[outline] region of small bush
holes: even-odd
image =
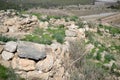
[[[43,34],[45,35],[42,35],[40,39],[40,43],[44,44],[48,44],[49,46],[52,42],[53,38],[48,34]]]
[[[9,37],[8,37],[1,35],[0,36],[0,41],[5,42],[12,41],[16,41],[17,39]]]
[[[38,20],[39,19],[41,18],[41,14],[39,13],[33,13],[31,14],[37,16]]]
[[[61,19],[61,17],[59,16],[48,16],[47,19],[50,20],[52,18],[57,19]]]
[[[33,34],[36,35],[43,35],[44,31],[44,29],[40,28],[38,28],[38,27],[34,29]]]
[[[70,19],[70,21],[77,21],[78,19],[78,17],[76,16],[71,16]]]
[[[0,80],[26,80],[22,78],[21,78],[16,74],[15,73],[13,69],[9,68],[5,68],[4,66],[0,65]]]
[[[100,61],[101,59],[101,53],[97,53],[96,58],[96,59]]]
[[[105,61],[103,62],[107,63],[111,61],[111,60],[115,60],[114,55],[110,54],[106,54],[105,57]]]
[[[79,28],[83,28],[84,26],[85,25],[81,22],[79,21],[75,24],[79,26]]]
[[[49,28],[45,30],[38,28],[36,28],[33,32],[33,34],[29,35],[25,35],[27,36],[23,39],[22,40],[34,42],[42,44],[49,44],[50,45],[51,44],[53,40],[55,40],[60,43],[63,43],[64,41],[65,35],[65,31],[64,26],[61,25],[61,26],[54,28]]]

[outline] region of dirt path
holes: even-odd
[[[80,16],[80,18],[86,20],[86,21],[90,21],[96,23],[100,23],[104,24],[108,23],[112,25],[120,27],[120,12],[111,12],[107,13],[104,13],[92,15],[84,16]]]
[[[111,12],[107,13],[103,13],[91,15],[83,16],[81,16],[79,17],[88,21],[94,21],[100,19],[104,17],[110,16],[118,14],[118,12]]]

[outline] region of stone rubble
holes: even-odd
[[[1,58],[0,59],[0,64],[5,66],[6,67],[10,68],[11,67],[16,71],[14,72],[18,74],[22,77],[26,79],[32,80],[35,79],[53,80],[51,79],[56,80],[64,80],[63,78],[65,70],[63,64],[64,59],[65,57],[65,53],[68,53],[68,45],[66,44],[64,44],[64,46],[58,43],[54,43],[50,45],[46,45],[34,43],[30,42],[22,41],[13,42],[13,40],[12,43],[16,43],[17,44],[15,48],[17,49],[11,53],[11,51],[7,50],[6,51],[6,47],[3,47],[8,45],[8,43],[11,43],[11,41],[3,45],[1,43],[0,46],[1,51],[0,54]],[[29,55],[31,56],[23,57],[19,56],[20,53],[24,54],[25,53],[27,54],[25,55]],[[45,55],[43,56],[39,56],[41,57],[38,59],[36,59],[35,56],[37,57],[37,56],[39,57],[38,55]],[[41,54],[41,51],[46,51],[46,54]],[[56,45],[58,46],[53,46]],[[13,46],[12,44],[11,46]],[[33,54],[31,55],[29,54]],[[33,50],[35,51],[32,51]]]

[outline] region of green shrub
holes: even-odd
[[[0,41],[5,42],[11,41],[15,41],[18,40],[14,38],[1,35],[0,36]]]
[[[42,28],[38,28],[38,27],[34,29],[33,34],[36,35],[40,35],[38,36],[43,35],[44,31],[44,29]]]
[[[57,29],[53,31],[52,35],[53,33],[53,36],[52,37],[58,41],[56,42],[63,43],[64,42],[65,34],[65,30],[66,29],[62,28],[64,26],[59,26],[61,27]]]
[[[100,36],[103,36],[103,34],[99,29],[98,27],[97,32]]]
[[[54,33],[53,38],[54,38],[58,41],[56,42],[63,43],[64,41],[64,35],[63,35],[59,33],[55,34]]]
[[[101,53],[97,53],[96,58],[96,59],[100,61],[101,59]]]
[[[8,69],[1,65],[0,66],[0,80],[3,79],[7,79],[8,77],[7,73]]]
[[[50,20],[52,18],[57,19],[61,19],[61,16],[47,16],[47,19]]]
[[[115,34],[120,34],[120,29],[116,27],[111,26],[107,26],[100,24],[99,25],[100,28],[104,28],[105,30],[109,30],[110,33],[114,35]]]
[[[84,26],[85,25],[81,22],[79,21],[75,24],[79,26],[79,28],[83,28]]]
[[[50,45],[52,42],[53,38],[48,34],[45,34],[41,36],[40,41],[41,44],[46,44]]]
[[[37,16],[38,20],[39,19],[41,18],[41,14],[39,13],[33,13],[31,14]]]
[[[5,68],[4,66],[0,65],[0,80],[26,80],[22,78],[21,78],[16,74],[15,73],[13,69],[9,68]]]
[[[105,61],[103,62],[107,63],[111,61],[111,60],[115,60],[114,55],[110,54],[106,54],[105,57]]]
[[[25,38],[24,38],[20,40],[27,41],[33,42],[40,43],[40,37],[36,35],[26,35]]]
[[[76,16],[70,16],[70,21],[77,21],[78,19],[78,17]]]

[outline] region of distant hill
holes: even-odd
[[[3,0],[0,0],[0,10],[13,9],[20,9],[20,6],[19,6],[14,3]]]
[[[72,5],[85,4],[91,4],[96,0],[7,0],[8,2],[12,2],[18,4],[22,6],[24,6],[28,8],[33,7],[39,7],[37,6],[41,7],[46,8],[60,6]]]

